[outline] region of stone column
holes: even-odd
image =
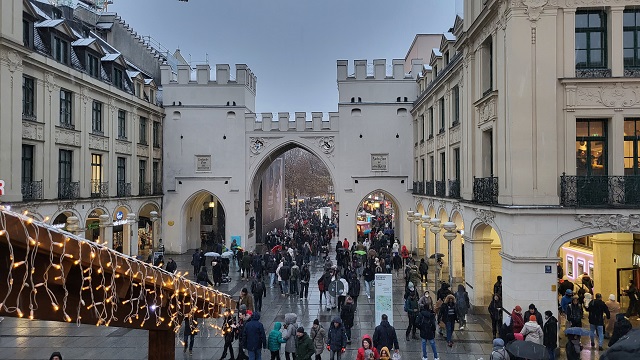
[[[564,77],[571,78],[575,77],[575,19],[576,9],[563,9],[564,35],[565,52],[564,53],[564,70],[563,68]]]
[[[153,251],[158,250],[160,245],[158,241],[159,239],[159,235],[158,233],[160,226],[158,213],[156,211],[152,211],[150,212],[150,216],[152,223],[152,242],[153,240],[152,247]]]
[[[135,258],[138,254],[138,228],[137,217],[135,213],[129,213],[127,216],[127,223],[123,226],[124,236],[126,240],[128,237],[128,246],[129,244],[128,250],[130,252],[127,254]],[[127,251],[127,247],[124,247],[125,251]]]
[[[533,303],[542,314],[545,310],[550,310],[557,316],[557,310],[558,306],[557,295],[557,280],[556,265],[559,259],[553,258],[515,257],[508,254],[501,253],[502,258],[503,294],[503,307],[510,312],[516,305],[520,305],[523,309],[527,309],[529,304]]]
[[[71,216],[67,218],[66,225],[66,230],[71,233],[78,236],[82,236],[82,231],[80,228],[79,223],[79,219],[75,216]]]
[[[453,241],[453,261],[454,277],[456,280],[464,285],[463,280],[463,274],[462,259],[463,261],[462,254],[462,237],[459,233],[458,236]]]
[[[110,249],[113,249],[113,227],[110,216],[108,214],[104,214],[99,216],[99,228],[100,238],[105,245]]]
[[[611,40],[609,60],[609,64],[612,72],[612,77],[620,77],[624,76],[624,59],[622,55],[623,53],[623,18],[624,6],[612,6],[610,9],[610,19],[607,31],[610,32]]]
[[[484,308],[490,303],[494,281],[490,278],[491,262],[490,252],[492,239],[479,239],[465,238],[465,276],[466,288],[469,294],[471,304],[475,307]]]
[[[594,269],[593,273],[594,289],[594,293],[601,293],[605,301],[610,294],[618,295],[617,282],[617,268],[628,268],[632,267],[632,259],[634,239],[632,234],[628,233],[606,233],[604,234],[594,235],[591,239],[593,246]],[[588,272],[588,264],[585,264],[586,269]]]

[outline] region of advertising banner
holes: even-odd
[[[393,283],[392,274],[375,274],[375,326],[380,323],[382,315],[387,314],[389,322],[393,327]]]

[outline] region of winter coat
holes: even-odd
[[[242,304],[246,305],[247,310],[251,310],[253,313],[254,309],[254,300],[253,295],[252,295],[248,293],[245,296],[240,298],[238,302],[238,304],[239,308]]]
[[[416,296],[415,295],[409,297],[405,300],[404,311],[407,312],[408,316],[416,316],[420,310]]]
[[[567,340],[566,348],[565,346],[566,352],[567,360],[580,360],[580,353],[582,349],[579,338],[577,339],[572,339],[568,341]]]
[[[493,340],[493,345],[492,352],[490,356],[490,360],[510,360],[510,356],[506,349],[505,348],[504,340],[500,338],[497,338]]]
[[[544,335],[542,330],[539,324],[535,321],[529,321],[524,324],[524,326],[520,332],[523,336],[526,341],[533,342],[542,345],[543,343],[543,339]]]
[[[610,313],[610,317],[607,322],[606,325],[605,333],[609,334],[613,331],[618,313],[620,313],[620,303],[614,300],[610,300],[605,303]]]
[[[568,305],[571,304],[572,299],[572,295],[566,295],[561,298],[560,305],[562,312],[566,314],[568,310],[567,309]]]
[[[235,325],[235,321],[233,317],[231,316],[227,316],[229,317],[226,317],[222,328],[224,336],[224,340],[229,343],[233,342],[235,338],[235,335],[236,329],[232,326]]]
[[[458,316],[455,301],[455,297],[452,295],[447,295],[445,301],[440,308],[439,316],[442,321],[446,323],[453,323],[458,320]],[[453,302],[449,302],[450,299],[453,299]]]
[[[520,333],[520,332],[524,326],[524,320],[521,314],[516,313],[514,309],[511,314],[512,326],[514,334],[515,333]]]
[[[375,277],[375,273],[370,267],[366,267],[363,271],[363,276],[365,281],[370,282],[374,281]]]
[[[283,334],[283,338],[287,341],[285,347],[285,352],[294,353],[296,352],[296,331],[298,326],[296,322],[297,322],[297,314],[293,313],[286,313],[285,316],[285,323],[287,326]]]
[[[340,313],[340,317],[345,327],[349,328],[353,327],[354,323],[355,310],[356,310],[354,305],[351,301],[351,303],[347,303],[343,305]]]
[[[415,286],[416,285],[419,285],[421,282],[421,277],[417,269],[417,267],[413,266],[415,267],[412,267],[409,273],[409,281],[413,282]]]
[[[600,326],[604,326],[604,321],[603,316],[606,314],[607,319],[610,319],[610,313],[605,303],[600,299],[595,299],[590,301],[587,310],[589,313],[589,324]]]
[[[616,321],[614,327],[609,343],[608,342],[609,347],[613,346],[620,338],[628,333],[632,329],[632,325],[628,319],[626,318],[624,314],[618,314],[616,317]]]
[[[324,350],[326,342],[326,332],[324,328],[320,325],[316,327],[312,327],[310,333],[310,337],[314,343],[315,351],[315,355],[321,355]]]
[[[423,295],[418,301],[418,303],[420,310],[424,309],[425,306],[429,308],[430,311],[433,311],[433,301],[431,297]]]
[[[247,254],[248,255],[243,256],[241,264],[242,264],[242,268],[245,270],[250,269],[252,260],[252,258],[251,256]]]
[[[313,342],[307,333],[303,333],[303,337],[296,337],[296,345],[295,360],[311,360],[312,356],[315,355],[315,348]]]
[[[529,321],[530,316],[534,315],[536,317],[536,321],[540,327],[542,327],[544,323],[542,314],[534,307],[534,312],[532,313],[531,314],[530,310],[523,313],[523,319],[527,321]]]
[[[368,334],[365,334],[362,338],[362,344],[360,348],[358,350],[356,360],[370,360],[365,357],[364,341],[368,341],[369,345],[369,349],[374,353],[374,357],[375,359],[379,359],[379,354],[377,350],[373,345],[373,342],[371,338]]]
[[[402,258],[406,259],[409,258],[409,252],[406,246],[404,244],[402,247],[401,254]]]
[[[419,314],[415,324],[419,324],[418,327],[420,331],[420,338],[428,340],[431,340],[435,338],[436,325],[436,321],[435,316],[431,311],[422,310]]]
[[[567,307],[566,315],[568,320],[572,322],[580,323],[582,319],[583,315],[583,311],[584,312],[582,307],[579,303],[577,304],[570,303]]]
[[[558,323],[558,320],[553,316],[551,316],[546,322],[543,327],[543,345],[548,348],[554,349],[557,348]]]
[[[376,327],[374,332],[373,339],[374,347],[382,349],[383,347],[387,347],[389,349],[399,349],[398,341],[395,329],[388,321],[382,320],[380,324]]]
[[[282,325],[280,322],[275,322],[273,330],[269,333],[268,342],[268,349],[275,352],[275,351],[279,352],[281,348],[281,344],[286,343],[286,339],[283,339],[281,331]]]
[[[502,302],[499,298],[498,300],[492,299],[492,300],[488,308],[488,311],[491,318],[494,321],[503,319],[502,318]]]
[[[326,343],[330,348],[331,351],[341,351],[342,348],[346,348],[347,342],[347,338],[345,329],[340,318],[336,316],[331,323],[329,329]],[[340,326],[335,327],[336,322]]]
[[[467,314],[470,307],[470,303],[469,299],[468,294],[464,289],[459,288],[455,295],[456,303],[456,309],[458,313],[458,315],[462,318]]]
[[[260,314],[256,312],[251,318],[244,326],[243,330],[244,334],[243,338],[245,339],[244,348],[250,351],[254,351],[267,348],[267,341],[265,331],[262,323],[259,322],[260,318]]]

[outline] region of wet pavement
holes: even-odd
[[[60,351],[65,359],[147,359],[147,331],[131,329],[82,325],[10,318],[6,318],[0,325],[0,359],[48,359],[53,351]],[[284,313],[298,313],[298,322],[308,333],[316,317],[327,330],[331,319],[339,314],[337,310],[328,311],[319,304],[319,291],[316,284],[322,272],[322,261],[311,264],[311,277],[308,300],[300,301],[298,296],[282,297],[278,288],[267,288],[267,296],[263,301],[261,320],[268,334],[276,321],[284,322]],[[491,327],[488,315],[473,315],[469,314],[465,331],[454,331],[454,346],[449,348],[443,338],[436,336],[436,345],[441,360],[488,360],[491,352]],[[394,276],[394,324],[398,337],[403,360],[421,360],[421,340],[405,341],[405,333],[408,323],[403,307],[404,279]],[[343,359],[355,360],[361,337],[365,334],[374,335],[374,300],[366,297],[363,284],[352,331],[352,345],[348,346]],[[181,343],[176,339],[176,359],[220,359],[223,345],[222,337],[212,331],[204,331],[196,336],[193,355],[183,353]],[[222,284],[218,289],[237,298],[242,288],[250,286],[250,282],[241,280],[237,268],[232,265],[230,275],[233,280],[227,284]],[[191,256],[193,250],[181,255],[171,255],[177,263],[179,271],[192,271]],[[582,353],[582,360],[599,358],[599,352],[589,348],[589,337],[584,337],[583,342],[586,346]],[[264,350],[262,359],[270,359],[268,350]],[[328,360],[329,354],[325,351],[321,357]],[[434,358],[428,345],[429,360]],[[560,345],[564,346],[565,340],[561,339]],[[237,348],[237,340],[234,344],[234,352]],[[565,358],[563,349],[560,359]],[[284,360],[284,345],[281,353]]]

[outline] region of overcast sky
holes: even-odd
[[[256,104],[256,112],[337,111],[336,60],[372,59],[385,58],[389,63],[392,58],[404,58],[416,33],[443,33],[453,25],[458,0],[213,0],[190,0],[186,3],[175,0],[114,0],[114,4],[109,6],[109,11],[115,11],[141,35],[149,35],[173,52],[177,47],[188,61],[203,62],[207,56],[212,67],[218,63],[246,63],[258,78]]]

